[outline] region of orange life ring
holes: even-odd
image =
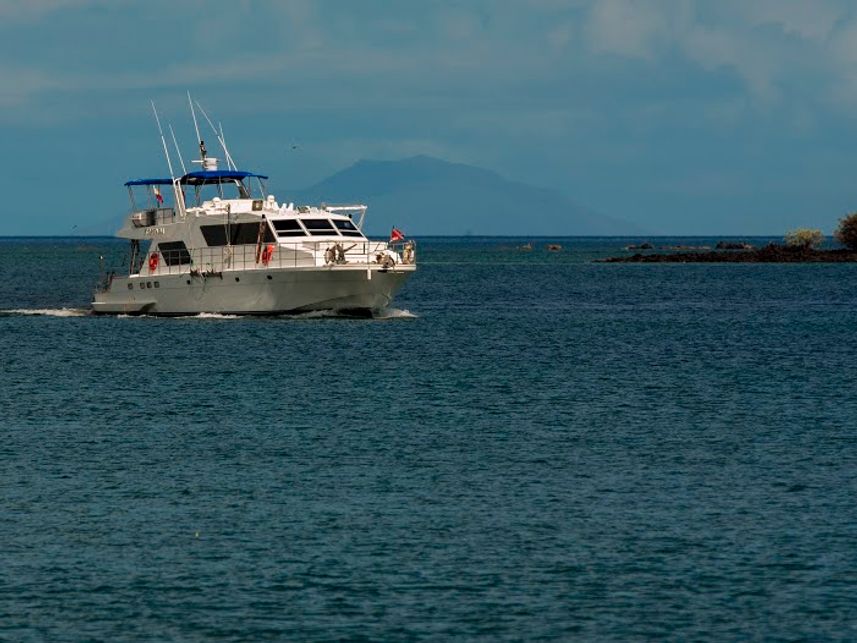
[[[159,262],[159,256],[158,252],[152,252],[149,257],[148,264],[149,272],[155,272],[158,266]]]
[[[275,246],[272,244],[268,244],[263,250],[261,257],[261,260],[264,265],[268,265],[273,255]]]

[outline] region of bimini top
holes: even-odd
[[[149,179],[142,179],[130,180],[123,184],[127,187],[131,186],[152,185],[172,185],[172,180],[168,178],[164,179],[153,178]]]
[[[180,183],[190,185],[198,185],[217,184],[228,181],[239,180],[249,177],[253,177],[267,180],[268,176],[258,174],[250,172],[237,170],[203,170],[191,172],[186,174],[180,179]]]
[[[180,178],[179,182],[184,185],[192,185],[196,186],[200,185],[217,184],[238,180],[242,180],[248,177],[253,177],[267,180],[268,176],[258,174],[250,172],[237,170],[202,170],[188,173]],[[139,179],[127,181],[124,186],[160,185],[172,185],[172,179],[153,178],[148,179]]]

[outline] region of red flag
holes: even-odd
[[[390,242],[399,241],[404,240],[405,237],[404,233],[395,227],[393,227],[390,237]]]
[[[157,187],[153,187],[154,194],[158,203],[158,204],[162,204],[164,200],[158,188]]]

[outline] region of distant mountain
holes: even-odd
[[[601,215],[577,204],[555,190],[543,189],[505,179],[493,171],[425,156],[417,156],[397,161],[362,160],[313,186],[302,190],[271,190],[279,199],[303,203],[364,203],[369,206],[366,229],[375,234],[388,232],[393,225],[410,235],[502,235],[515,236],[610,235],[637,234],[642,231],[631,223]]]

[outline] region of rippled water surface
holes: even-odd
[[[122,248],[110,240],[5,240],[0,240],[0,640],[179,640],[539,638],[626,639],[856,639],[857,623],[857,265],[602,265],[590,260],[618,252],[625,239],[562,239],[562,252],[515,250],[525,240],[421,239],[418,271],[383,319],[293,318],[110,318],[85,315],[100,256]]]

